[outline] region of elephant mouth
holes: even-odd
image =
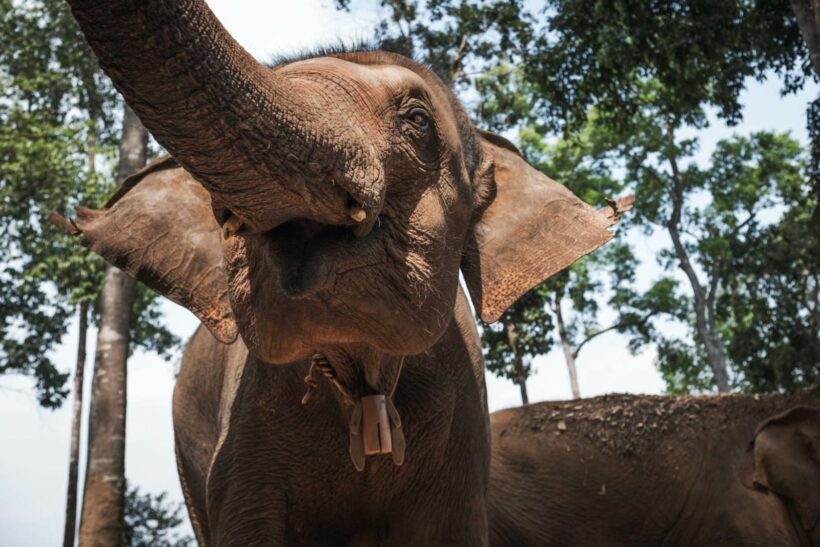
[[[333,286],[338,273],[366,266],[373,263],[373,256],[382,232],[383,219],[379,218],[365,236],[361,236],[359,225],[326,224],[310,219],[300,218],[283,223],[261,235],[277,269],[280,287],[288,297],[296,299],[314,296],[325,287]]]

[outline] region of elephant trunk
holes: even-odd
[[[274,71],[260,64],[230,36],[202,0],[68,0],[81,28],[107,74],[152,134],[212,195],[215,210],[228,218],[227,209],[253,231],[262,231],[297,216],[318,217],[334,222],[346,218],[344,209],[351,201],[344,182],[313,188],[306,187],[304,180],[325,180],[345,164],[362,162],[362,158],[340,157],[339,150],[351,150],[329,140],[310,97]]]

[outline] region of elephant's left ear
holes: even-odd
[[[514,145],[502,137],[482,131],[479,139],[484,161],[476,173],[479,208],[466,244],[462,261],[462,271],[477,312],[486,323],[498,320],[506,309],[527,291],[570,265],[578,259],[594,250],[614,236],[609,229],[618,219],[618,214],[630,208],[634,199],[630,196],[597,210],[583,202],[564,186],[546,176],[529,165]]]
[[[127,179],[102,210],[77,207],[78,218],[70,221],[54,213],[49,218],[68,234],[80,236],[82,244],[131,276],[194,313],[219,341],[231,344],[237,337],[238,331],[227,294],[227,279],[222,255],[221,230],[215,219],[209,193],[170,157],[166,156],[155,161]]]
[[[754,462],[754,471],[753,480],[756,485],[779,495],[792,503],[804,529],[809,531],[820,524],[820,410],[805,406],[798,406],[766,420],[758,426],[753,442]]]

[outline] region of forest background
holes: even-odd
[[[614,242],[533,292],[484,333],[491,410],[537,401],[620,392],[640,393],[786,390],[817,381],[820,364],[818,325],[817,163],[812,158],[812,103],[818,105],[820,87],[792,12],[784,2],[728,2],[726,10],[700,10],[702,2],[668,2],[669,12],[649,21],[641,18],[640,2],[620,1],[607,13],[589,13],[585,2],[312,1],[276,7],[264,2],[230,3],[222,0],[208,3],[229,31],[259,59],[331,42],[378,38],[429,63],[451,80],[478,122],[515,140],[532,162],[594,204],[629,193],[637,194],[636,212],[625,216]],[[0,362],[0,493],[0,545],[54,544],[62,534],[72,402],[70,377],[77,354],[78,312],[86,301],[92,322],[87,338],[92,356],[102,266],[39,223],[46,208],[99,203],[113,187],[122,112],[117,99],[79,49],[59,50],[47,25],[22,35],[12,24],[14,10],[43,7],[61,32],[70,26],[56,1],[3,2],[3,32],[14,39],[1,56],[0,211],[6,245],[0,282],[3,293]],[[170,401],[180,340],[186,340],[198,324],[189,313],[140,289],[131,315],[133,351],[128,360],[126,477],[145,492],[168,492],[171,503],[181,500],[173,459]],[[68,76],[32,68],[45,49],[70,70]],[[85,401],[90,398],[91,362],[89,358]],[[189,533],[185,522],[172,535],[178,539]],[[742,21],[730,6],[744,6]],[[37,113],[61,111],[53,120]],[[682,51],[700,63],[688,65]],[[36,77],[11,80],[19,72]],[[682,255],[692,267],[681,269]],[[28,107],[14,111],[15,101]]]

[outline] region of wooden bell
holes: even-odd
[[[384,454],[390,454],[393,450],[390,424],[387,411],[386,398],[383,394],[365,396],[361,398],[362,414],[362,432],[364,447],[365,456]]]

